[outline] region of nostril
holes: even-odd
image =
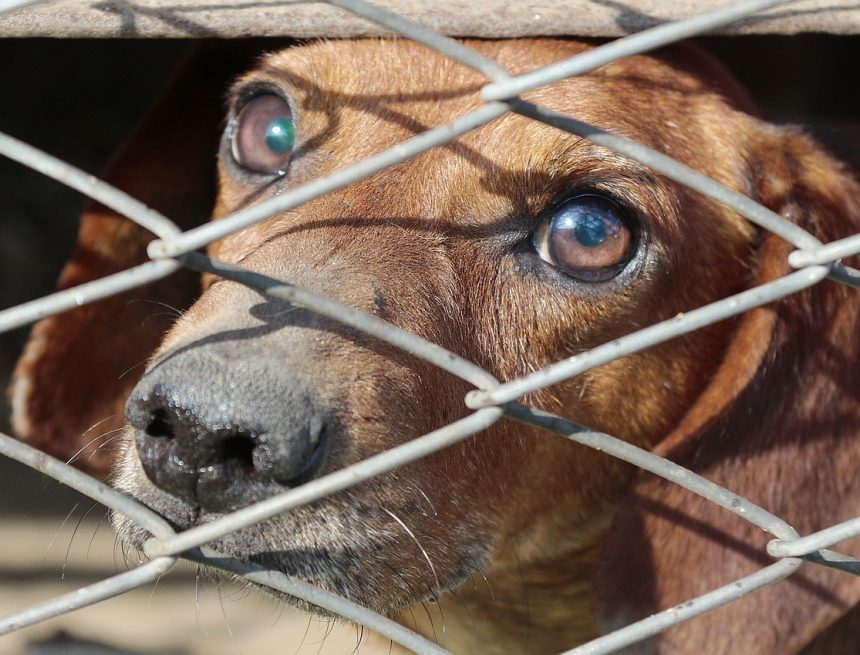
[[[249,435],[243,434],[239,434],[228,437],[224,440],[222,448],[222,455],[224,463],[232,461],[248,468],[254,468],[253,457],[253,452],[255,445],[253,438]]]
[[[151,413],[150,418],[145,429],[146,434],[152,437],[158,437],[173,438],[175,434],[173,426],[168,419],[166,411],[161,408],[155,410]]]

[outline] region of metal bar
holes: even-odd
[[[686,19],[663,24],[611,42],[553,65],[519,76],[486,85],[480,94],[486,100],[491,101],[511,99],[527,91],[570,77],[584,74],[619,59],[646,52],[723,26],[772,7],[787,4],[793,0],[751,0],[731,4]]]
[[[237,574],[250,581],[273,589],[300,599],[362,625],[420,655],[451,655],[448,651],[416,633],[375,612],[345,598],[280,572],[224,555],[207,548],[193,550],[183,555],[193,561]]]
[[[494,61],[467,47],[457,41],[389,11],[377,7],[361,0],[325,0],[329,3],[391,30],[400,35],[427,46],[439,53],[480,73],[489,79],[498,81],[510,79],[506,70]]]
[[[784,579],[796,572],[803,560],[793,559],[785,559],[769,566],[755,573],[740,579],[699,597],[612,632],[576,648],[566,651],[561,655],[607,655],[656,635],[675,625],[679,624],[744,596],[756,590]]]
[[[770,541],[767,545],[767,552],[774,557],[799,557],[827,547],[849,538],[860,536],[860,516],[807,536],[790,539],[779,539]]]
[[[0,333],[5,332],[42,319],[48,316],[88,304],[149,283],[170,275],[180,267],[177,262],[171,260],[149,261],[139,266],[89,282],[44,296],[36,300],[31,301],[0,311]]]
[[[491,391],[472,391],[467,394],[466,405],[473,409],[507,403],[527,394],[537,391],[627,355],[637,352],[756,307],[763,305],[816,284],[828,274],[828,267],[819,266],[807,268],[790,274],[775,281],[767,283],[653,325],[564,360],[533,373],[502,385]]]
[[[0,433],[0,454],[26,465],[58,481],[109,508],[135,521],[142,527],[158,537],[167,538],[175,534],[170,525],[159,515],[137,501],[66,464],[5,434]]]
[[[0,434],[0,452],[42,471],[132,519],[156,536],[144,545],[145,554],[159,558],[146,565],[1,619],[0,634],[105,599],[158,578],[174,564],[176,554],[226,570],[360,623],[419,654],[445,655],[445,650],[400,625],[346,599],[258,565],[223,556],[200,545],[268,518],[343,490],[445,448],[493,425],[502,415],[543,428],[659,475],[779,537],[767,544],[770,555],[786,558],[756,573],[574,649],[563,655],[612,653],[793,574],[804,560],[858,574],[860,561],[823,548],[860,533],[860,517],[802,538],[781,518],[682,467],[609,435],[598,433],[561,418],[510,401],[606,363],[811,286],[825,277],[860,287],[860,271],[832,262],[860,252],[860,234],[827,244],[768,209],[663,154],[558,113],[515,99],[518,94],[575,75],[580,75],[621,58],[659,47],[731,22],[789,0],[751,0],[641,32],[523,76],[511,78],[502,67],[454,40],[360,0],[327,0],[332,4],[415,40],[495,81],[482,89],[482,97],[493,102],[449,124],[432,129],[365,160],[214,223],[183,233],[170,220],[107,184],[9,136],[0,134],[0,152],[81,192],[129,218],[161,238],[148,249],[152,262],[0,312],[0,332],[167,276],[180,266],[169,258],[182,256],[182,263],[249,286],[274,299],[297,304],[359,330],[425,360],[478,387],[466,397],[475,414],[312,482],[177,535],[160,516],[133,500],[42,453]],[[800,248],[788,257],[797,272],[634,333],[501,386],[490,373],[439,346],[346,305],[277,280],[190,252],[215,240],[365,178],[497,119],[509,109],[580,136],[645,164],[665,176],[731,208]],[[0,0],[0,13],[35,3],[31,0]]]
[[[670,157],[646,146],[615,135],[561,113],[514,98],[508,103],[512,111],[582,137],[648,166],[655,171],[732,209],[754,223],[770,231],[801,249],[817,248],[823,244],[813,235],[769,209],[738,192]]]
[[[244,228],[267,219],[275,214],[292,209],[329,192],[342,188],[392,166],[412,158],[436,146],[450,142],[462,135],[492,121],[507,112],[507,104],[493,102],[445,125],[428,130],[389,149],[333,173],[328,176],[289,190],[277,197],[219,220],[185,232],[169,240],[155,241],[148,248],[149,256],[155,259],[176,257],[197,249]]]
[[[481,389],[494,389],[500,384],[490,373],[434,343],[410,333],[388,322],[322,295],[296,287],[285,282],[233,265],[211,259],[199,253],[190,253],[183,258],[183,263],[194,269],[215,274],[223,278],[232,280],[259,291],[269,297],[307,308],[317,313],[360,330],[396,347],[425,360]]]
[[[161,238],[170,238],[181,233],[179,228],[164,216],[118,189],[79,169],[0,131],[0,154],[20,163],[53,179],[77,191],[128,218]]]
[[[99,602],[113,597],[156,580],[170,569],[177,562],[175,557],[162,557],[128,571],[84,587],[45,602],[39,603],[19,612],[0,618],[0,635],[24,628],[46,620]]]
[[[168,539],[152,539],[145,544],[144,553],[150,557],[178,554],[206,543],[230,533],[343,490],[398,467],[412,462],[465,439],[475,433],[487,429],[502,416],[502,409],[489,408],[477,412],[435,431],[281,494],[236,511],[229,515],[195,527]]]
[[[789,255],[788,261],[790,265],[796,268],[802,268],[809,265],[833,263],[840,259],[860,254],[860,234],[858,234],[831,242],[810,250],[801,250],[793,252]]]
[[[556,415],[515,403],[508,403],[504,408],[506,416],[524,423],[537,426],[641,468],[684,488],[774,535],[783,538],[793,539],[797,532],[783,520],[751,502],[681,466],[615,437],[591,430]]]

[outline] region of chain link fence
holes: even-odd
[[[7,135],[0,133],[0,153],[59,181],[127,217],[157,236],[147,249],[151,260],[143,265],[0,312],[0,333],[162,278],[184,266],[245,284],[267,297],[295,304],[361,331],[423,359],[476,387],[464,399],[472,414],[414,440],[203,525],[179,532],[148,508],[87,475],[5,435],[0,435],[0,452],[67,485],[139,524],[153,535],[144,548],[148,563],[0,619],[0,635],[154,582],[171,569],[180,557],[232,572],[255,583],[301,599],[367,627],[417,653],[438,655],[447,651],[418,634],[362,606],[284,574],[216,553],[205,544],[222,536],[344,490],[473,436],[505,417],[539,427],[639,467],[691,491],[773,535],[766,552],[777,561],[750,575],[568,651],[566,655],[611,653],[790,576],[803,566],[823,565],[860,575],[860,561],[827,549],[834,544],[860,534],[860,517],[802,537],[783,519],[676,464],[609,435],[588,430],[561,417],[519,404],[517,399],[607,363],[805,289],[826,279],[860,288],[860,271],[838,262],[860,252],[860,234],[826,244],[769,209],[657,151],[521,99],[523,93],[571,76],[581,75],[622,58],[649,51],[723,26],[771,7],[786,4],[786,0],[750,0],[642,31],[525,75],[512,76],[494,62],[447,37],[359,0],[328,0],[333,4],[400,35],[421,43],[487,77],[482,107],[445,125],[430,129],[384,152],[213,223],[182,232],[173,222],[122,192],[57,159]],[[726,206],[796,247],[788,262],[796,271],[778,279],[641,330],[504,384],[473,363],[375,317],[315,293],[205,256],[197,251],[212,242],[447,143],[502,116],[509,111],[563,129],[631,159]],[[30,2],[0,2],[0,10],[10,11]]]

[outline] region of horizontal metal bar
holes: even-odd
[[[491,374],[463,358],[425,339],[410,333],[386,321],[324,296],[249,270],[212,259],[199,253],[189,253],[182,260],[186,265],[197,270],[212,273],[255,289],[273,298],[310,309],[317,313],[360,330],[400,349],[423,359],[481,389],[495,389],[500,383]]]
[[[143,553],[151,557],[177,554],[202,545],[230,533],[351,487],[459,442],[493,425],[502,415],[502,409],[489,408],[477,412],[435,431],[278,495],[262,501],[205,524],[189,529],[169,539],[152,539],[145,544]]]
[[[169,240],[155,241],[149,245],[148,252],[153,259],[172,258],[200,248],[230,234],[267,219],[276,214],[299,206],[322,195],[347,186],[397,164],[412,158],[436,146],[451,142],[460,136],[492,121],[507,112],[507,105],[493,102],[445,125],[428,130],[395,146],[359,162],[339,170],[327,176],[289,190],[274,198],[221,219],[191,230]]]
[[[626,626],[576,648],[566,651],[561,655],[607,655],[656,635],[674,626],[731,602],[759,589],[784,579],[796,572],[803,560],[793,559],[785,559],[752,574],[682,604],[663,611],[648,618]],[[695,575],[696,571],[690,571],[688,575]]]
[[[211,549],[201,548],[185,553],[185,557],[201,564],[218,568],[238,575],[254,583],[265,586],[300,599],[364,626],[419,655],[450,655],[449,652],[413,631],[379,614],[343,597],[277,571],[265,568],[259,565],[223,555]]]
[[[487,101],[507,100],[533,89],[573,76],[581,75],[620,59],[649,51],[723,26],[772,7],[787,4],[793,0],[750,0],[734,3],[684,19],[660,25],[614,41],[568,59],[526,74],[490,84],[483,88],[481,95]]]
[[[0,454],[26,465],[58,481],[107,507],[128,517],[153,534],[159,537],[168,538],[176,533],[167,521],[147,507],[86,474],[8,435],[0,433]]]
[[[0,333],[11,330],[61,312],[88,304],[149,283],[167,276],[179,269],[179,264],[173,260],[150,261],[150,262],[89,282],[44,296],[36,300],[31,301],[0,311]]]
[[[806,268],[770,282],[666,320],[546,367],[534,373],[504,384],[491,391],[470,391],[466,397],[466,405],[473,409],[507,403],[527,394],[540,390],[624,356],[638,352],[756,307],[763,305],[814,285],[828,275],[828,267],[819,266]]]
[[[822,245],[816,237],[759,203],[676,160],[647,146],[610,133],[561,113],[514,98],[508,103],[512,111],[582,137],[645,165],[657,172],[732,209],[754,223],[770,231],[801,249],[817,248]]]
[[[840,259],[860,254],[860,234],[837,240],[809,250],[800,250],[790,253],[788,260],[789,264],[796,268],[800,268],[811,265],[832,263]]]
[[[176,563],[176,558],[170,557],[159,558],[133,569],[81,588],[50,600],[33,605],[22,611],[0,618],[0,635],[24,628],[46,620],[111,598],[156,580],[169,570]]]
[[[387,10],[382,9],[360,0],[325,0],[329,4],[337,6],[393,31],[400,35],[427,46],[439,53],[480,73],[491,80],[509,80],[508,72],[494,61],[469,48],[457,41]]]
[[[858,517],[806,536],[788,540],[784,539],[771,540],[767,545],[767,552],[774,557],[799,557],[830,546],[849,538],[860,536],[860,517]]]
[[[615,437],[594,431],[553,414],[515,403],[504,405],[505,415],[524,423],[537,426],[636,466],[680,486],[776,536],[790,538],[798,533],[783,520],[751,502],[679,465]]]
[[[0,154],[20,163],[53,179],[81,193],[126,217],[161,238],[170,238],[181,233],[179,228],[164,216],[129,195],[89,174],[59,159],[4,133],[0,132]]]

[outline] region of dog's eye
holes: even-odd
[[[272,174],[283,174],[287,169],[295,141],[295,128],[291,111],[286,101],[274,94],[264,94],[251,99],[241,111],[236,121],[232,134],[232,154],[237,163],[244,167],[257,172]]]
[[[541,258],[567,275],[580,280],[591,282],[605,281],[614,277],[622,270],[633,254],[633,238],[625,218],[625,212],[614,202],[605,197],[588,194],[571,198],[555,208],[550,215],[539,224],[533,235],[533,246]]]

